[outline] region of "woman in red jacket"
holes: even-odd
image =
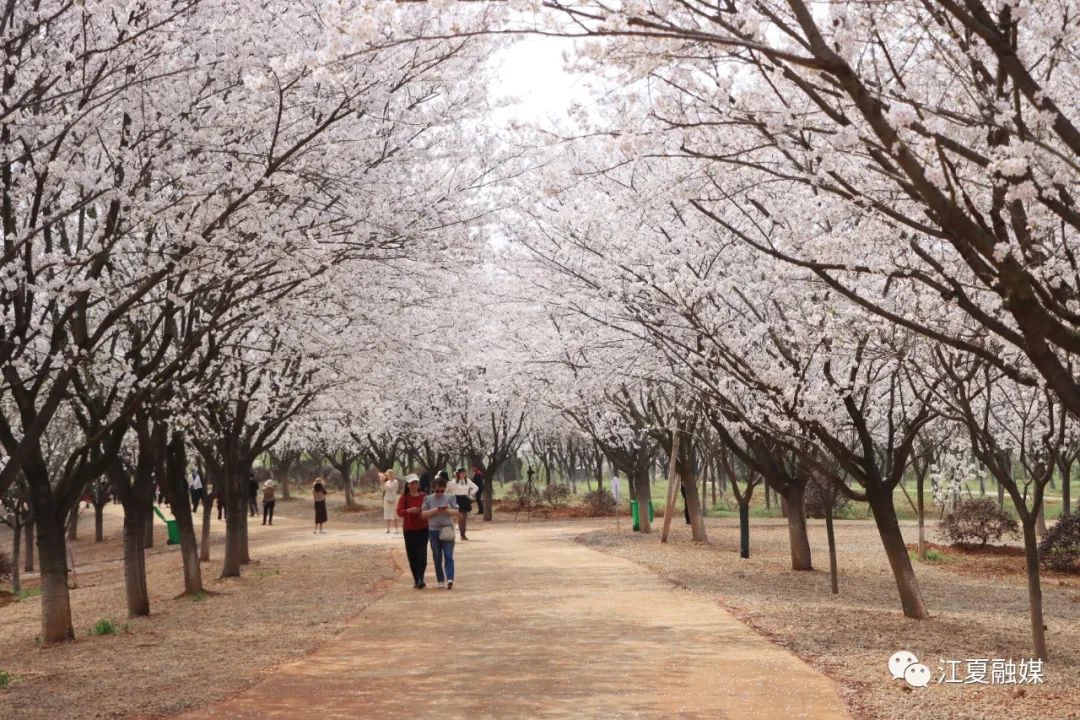
[[[399,498],[396,511],[398,516],[403,518],[403,534],[407,556],[414,580],[414,588],[419,589],[426,587],[424,580],[427,562],[428,522],[421,514],[425,494],[420,491],[420,481],[416,474],[410,474],[405,478],[407,489]]]

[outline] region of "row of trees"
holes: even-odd
[[[41,574],[43,643],[73,638],[64,526],[83,493],[106,489],[123,503],[126,595],[131,615],[150,612],[143,552],[155,483],[166,488],[179,525],[186,591],[201,591],[198,541],[186,497],[188,468],[197,462],[224,493],[228,514],[223,576],[235,576],[248,559],[244,480],[257,456],[280,445],[295,420],[357,378],[376,352],[363,339],[378,318],[408,315],[410,297],[357,291],[355,286],[413,288],[474,242],[467,227],[477,211],[473,193],[499,173],[499,153],[474,142],[462,153],[461,135],[487,107],[482,85],[487,48],[481,40],[412,41],[443,29],[444,21],[424,9],[377,3],[248,2],[77,3],[59,2],[9,3],[0,12],[4,54],[0,131],[0,217],[4,232],[0,269],[0,496],[34,528]],[[459,28],[483,29],[490,20],[482,8],[458,18]],[[201,555],[208,557],[209,513],[204,518]]]
[[[666,449],[680,435],[680,475],[696,479],[694,444],[716,443],[721,467],[751,469],[791,507],[792,569],[811,567],[800,508],[810,478],[870,507],[907,617],[929,615],[897,523],[894,492],[907,475],[922,483],[932,465],[977,462],[1008,495],[1020,519],[1027,559],[1030,617],[1035,654],[1047,657],[1036,539],[1047,485],[1060,474],[1064,512],[1069,513],[1069,480],[1077,449],[1077,343],[1080,276],[1075,259],[1078,223],[1074,200],[1080,143],[1075,110],[1076,75],[1065,39],[1078,32],[1072,5],[1005,2],[834,4],[822,9],[800,0],[564,4],[546,1],[548,30],[584,37],[580,66],[609,81],[606,100],[556,137],[539,136],[540,191],[523,186],[506,265],[547,301],[534,320],[549,330],[532,348],[562,375],[549,401],[610,447],[611,456],[630,475],[655,443]],[[689,481],[686,500],[694,517],[701,503]],[[705,540],[704,526],[695,521],[694,539]]]

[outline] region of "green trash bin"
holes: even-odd
[[[631,508],[633,528],[634,531],[640,531],[639,512],[639,508],[637,500],[631,500]],[[648,504],[648,515],[651,523],[654,518],[654,507],[651,499]]]
[[[175,519],[167,519],[156,505],[153,509],[157,516],[165,522],[167,529],[167,545],[180,544],[180,537],[177,522]]]

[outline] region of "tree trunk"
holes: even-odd
[[[70,541],[76,541],[78,538],[78,523],[80,512],[80,502],[77,501],[68,514],[67,525],[67,539]]]
[[[242,537],[243,528],[246,524],[247,514],[247,497],[243,487],[243,480],[239,474],[230,469],[226,469],[225,501],[226,505],[226,538],[223,564],[221,577],[239,577],[243,554]]]
[[[94,507],[95,533],[95,542],[99,543],[104,541],[104,532],[103,528],[104,522],[104,504],[95,504]]]
[[[999,480],[997,484],[997,490],[999,505],[999,509],[1003,510],[1004,506],[1004,502],[1005,492],[1004,486]]]
[[[245,565],[251,563],[249,540],[249,530],[250,518],[247,513],[241,513],[240,546],[240,562]]]
[[[918,472],[917,483],[917,503],[918,525],[918,557],[922,560],[926,560],[925,527],[924,492],[925,472]]]
[[[597,491],[601,491],[604,489],[603,484],[603,453],[598,449],[594,450],[595,470],[595,475],[597,486]]]
[[[787,497],[783,499],[787,509],[787,519],[792,570],[799,571],[808,571],[813,570],[810,544],[808,538],[804,503],[805,485],[793,481],[789,487]]]
[[[1047,529],[1045,518],[1045,495],[1038,508],[1035,521],[1035,532],[1040,537],[1045,536]]]
[[[685,490],[686,503],[691,523],[693,541],[701,542],[707,542],[707,535],[702,508],[701,499],[699,495],[697,483],[695,482],[696,478],[691,477],[682,483]]]
[[[13,537],[11,562],[12,566],[12,592],[17,595],[21,592],[21,568],[20,564],[23,526],[22,525],[22,513],[16,508],[14,515]]]
[[[125,505],[124,530],[123,536],[124,546],[124,572],[127,607],[129,617],[150,615],[150,608],[145,569],[145,536],[146,514],[142,507],[128,509]]]
[[[74,639],[68,581],[68,567],[64,518],[67,514],[60,510],[59,518],[48,512],[40,515],[35,521],[40,567],[40,578],[42,593],[41,634],[43,645]]]
[[[212,514],[214,510],[215,499],[208,494],[204,499],[203,506],[201,537],[199,544],[199,558],[200,562],[210,562],[210,537]],[[209,493],[209,484],[204,481],[204,492]],[[217,487],[215,480],[215,491]]]
[[[739,509],[740,533],[740,558],[748,559],[750,556],[750,536],[749,491],[745,501],[740,499],[738,503]]]
[[[1071,474],[1072,460],[1061,463],[1061,479],[1062,485],[1061,489],[1062,501],[1062,505],[1061,518],[1066,518],[1070,516],[1071,512]]]
[[[339,467],[338,469],[342,476],[344,485],[344,496],[346,508],[350,509],[356,507],[351,479],[348,470],[343,470]]]
[[[900,529],[894,506],[891,488],[868,490],[868,499],[881,540],[891,567],[900,597],[904,615],[914,619],[927,619],[929,615],[916,578]]]
[[[771,510],[771,498],[770,500],[771,493],[768,485],[766,484],[764,487],[764,492],[765,506],[767,510]]]
[[[34,568],[35,527],[35,523],[33,517],[32,512],[24,527],[24,535],[25,559],[23,569],[27,572],[33,572]]]
[[[828,497],[825,506],[825,515],[829,558],[831,589],[832,594],[839,594],[838,579],[838,571],[834,530],[833,521],[833,497]]]
[[[194,595],[203,592],[199,555],[186,479],[186,468],[187,462],[183,436],[175,433],[159,459],[159,473],[163,470],[162,479],[165,483],[179,532],[185,589],[185,594]]]
[[[717,505],[717,470],[714,465],[710,470],[709,474],[711,485],[711,504],[714,509]]]
[[[144,535],[142,546],[145,549],[154,548],[154,524],[156,519],[153,509],[154,501],[152,495],[146,509],[143,527]],[[156,488],[152,491],[156,493]]]
[[[1030,621],[1032,630],[1033,648],[1035,656],[1045,661],[1048,657],[1043,616],[1042,598],[1038,551],[1038,541],[1033,523],[1024,521],[1023,528],[1029,602]]]
[[[1072,463],[1068,463],[1065,467],[1065,471],[1062,475],[1062,517],[1067,517],[1072,514],[1072,508],[1070,504],[1072,501],[1072,487]]]
[[[646,450],[643,448],[638,450],[634,472],[630,480],[634,487],[634,495],[638,503],[639,517],[639,532],[646,534],[651,533],[651,523],[648,510],[651,499],[651,459]]]

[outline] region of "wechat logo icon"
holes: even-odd
[[[931,672],[928,666],[920,663],[915,655],[908,651],[898,651],[891,656],[888,662],[888,668],[893,680],[903,679],[910,687],[924,688],[929,685],[931,678]]]

